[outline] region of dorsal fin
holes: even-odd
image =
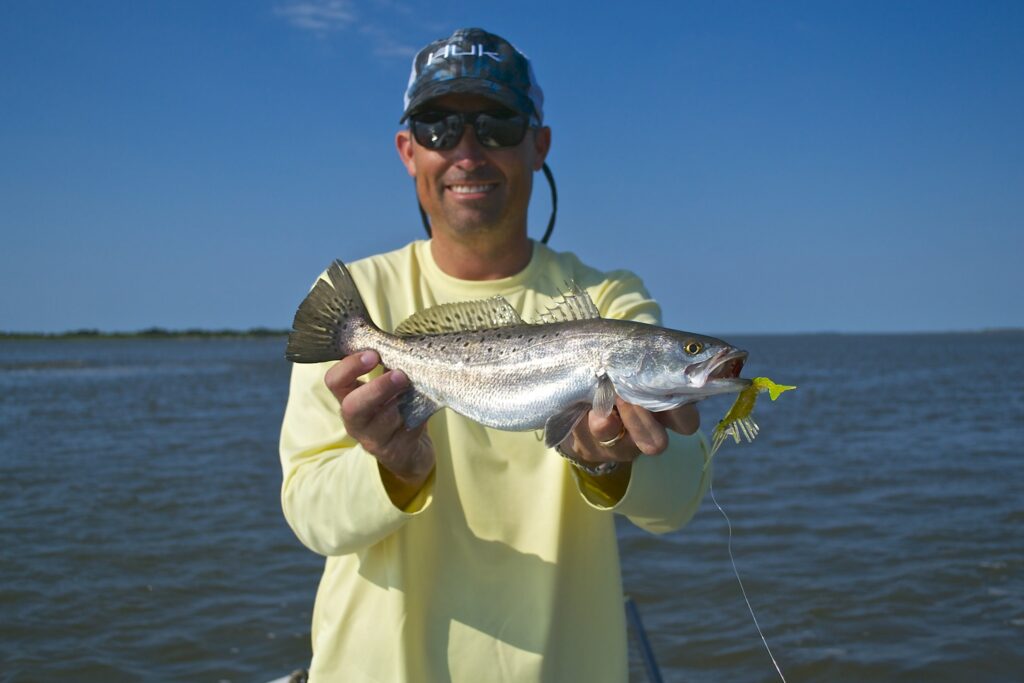
[[[417,312],[401,323],[394,331],[395,335],[406,336],[422,334],[435,334],[460,331],[491,329],[525,324],[523,320],[508,301],[499,295],[490,299],[442,304]]]
[[[574,282],[566,282],[568,291],[563,294],[561,300],[557,301],[544,312],[539,314],[535,320],[535,324],[541,324],[598,318],[602,317],[588,293],[582,289]]]

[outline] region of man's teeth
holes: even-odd
[[[489,185],[451,185],[450,187],[451,191],[458,193],[470,194],[471,193],[478,193],[490,191],[493,186]]]

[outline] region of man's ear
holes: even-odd
[[[533,138],[534,153],[535,157],[533,167],[533,171],[538,171],[542,168],[551,145],[551,131],[550,127],[544,126],[535,130]]]
[[[414,157],[414,144],[409,130],[401,130],[396,135],[396,146],[399,156],[409,175],[415,177],[416,173],[416,169]]]

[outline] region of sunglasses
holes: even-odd
[[[410,127],[415,140],[422,146],[432,150],[450,150],[457,146],[462,137],[467,124],[472,125],[478,141],[483,146],[489,148],[514,147],[521,143],[529,126],[529,119],[525,116],[509,110],[469,112],[427,111],[410,117]]]

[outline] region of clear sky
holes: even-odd
[[[40,2],[0,2],[0,330],[286,327],[313,278],[333,259],[354,260],[422,237],[411,181],[399,162],[393,146],[412,54],[427,42],[462,26],[482,26],[511,40],[533,60],[554,134],[550,162],[559,185],[560,214],[551,244],[602,268],[626,267],[639,272],[664,308],[666,325],[700,332],[915,331],[1024,326],[1024,2],[475,2],[392,0],[271,0],[200,2]],[[543,177],[537,176],[530,233],[540,238],[550,206]]]

